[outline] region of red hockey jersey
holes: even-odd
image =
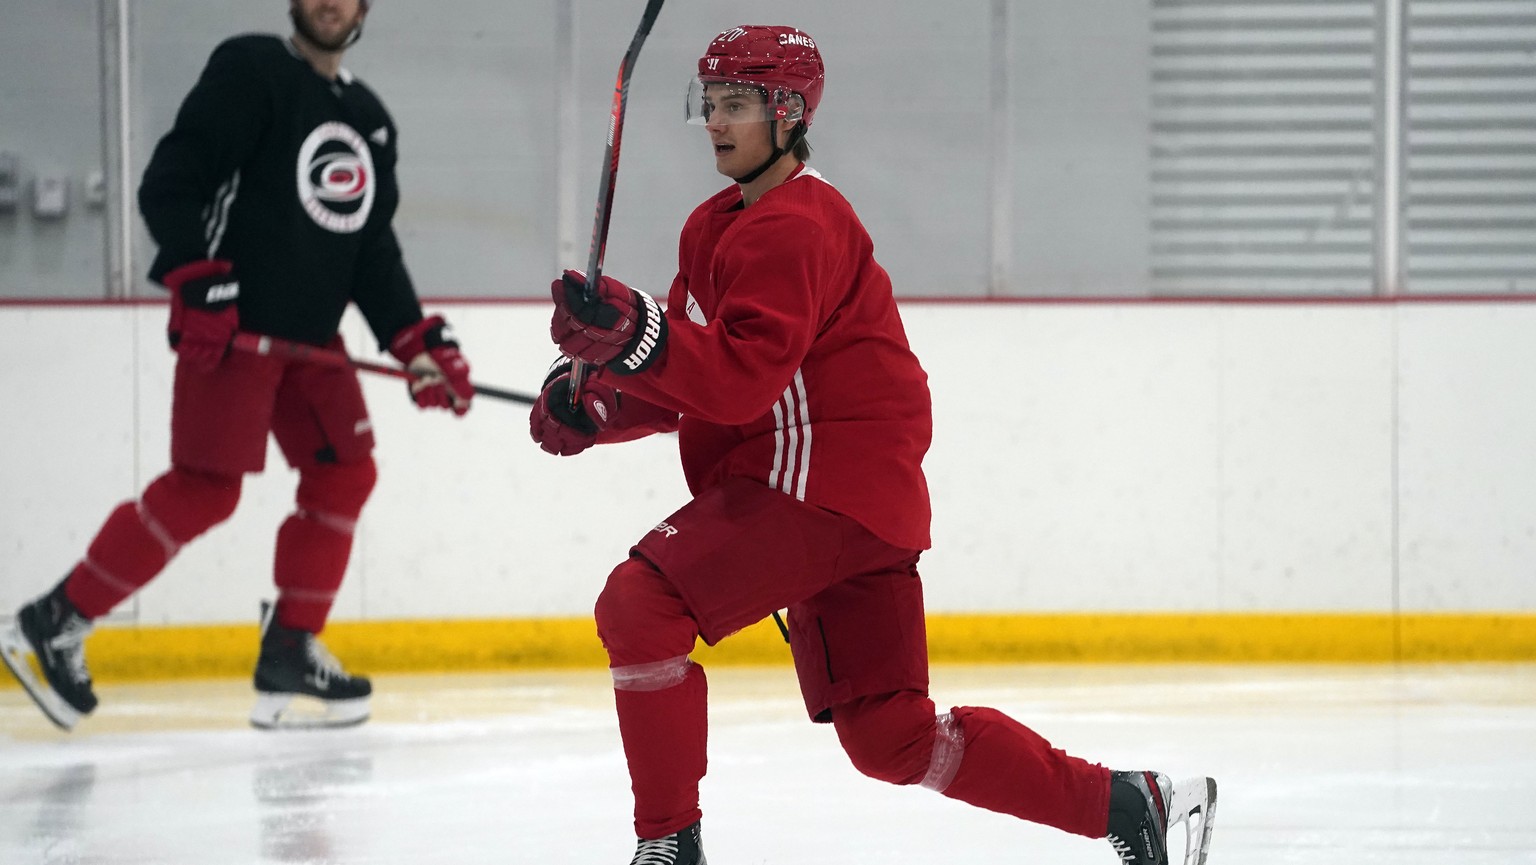
[[[695,494],[731,476],[746,476],[805,502],[851,517],[886,542],[907,549],[928,549],[931,509],[921,462],[931,441],[932,412],[926,374],[909,346],[886,271],[874,260],[872,240],[847,201],[814,170],[806,168],[744,209],[739,187],[731,186],[694,209],[681,232],[679,270],[668,295],[669,338],[663,356],[646,372],[626,377],[603,371],[603,380],[630,395],[680,413],[679,446],[687,483]]]

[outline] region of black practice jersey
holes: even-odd
[[[398,330],[421,319],[422,313],[390,222],[398,204],[396,126],[375,94],[344,70],[335,82],[324,79],[281,38],[246,34],[217,46],[198,81],[181,106],[172,129],[156,146],[139,191],[140,209],[159,250],[148,276],[158,281],[170,270],[193,261],[212,258],[232,260],[241,288],[238,305],[242,329],[315,344],[332,339],[348,302],[356,303],[383,347]]]

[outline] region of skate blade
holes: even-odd
[[[370,716],[370,702],[368,697],[346,700],[326,701],[289,693],[259,693],[250,717],[251,726],[261,730],[338,728],[360,725]]]
[[[34,702],[49,720],[62,730],[70,732],[83,716],[59,696],[32,663],[34,654],[31,647],[15,624],[0,628],[0,657]]]
[[[1185,827],[1186,841],[1184,865],[1205,865],[1211,840],[1217,799],[1217,785],[1213,778],[1204,777],[1183,780],[1174,784],[1170,807],[1170,826],[1182,823]]]

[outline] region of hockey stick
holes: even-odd
[[[339,368],[353,368],[411,381],[417,377],[405,369],[361,360],[341,352],[274,337],[252,333],[238,333],[231,344],[234,349],[253,354],[289,358]],[[475,394],[497,399],[529,405],[535,402],[534,396],[518,392],[471,384]]]
[[[664,0],[648,0],[639,25],[619,67],[611,110],[610,126],[599,185],[599,191],[583,299],[589,302],[595,298],[596,288],[600,279],[605,252],[620,153],[622,129],[630,80],[641,48],[661,10]],[[576,410],[580,403],[580,390],[584,375],[584,362],[573,358],[570,381],[570,409]]]

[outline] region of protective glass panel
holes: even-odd
[[[0,21],[0,161],[0,298],[100,298],[106,294],[106,253],[111,182],[105,150],[101,12],[94,3],[58,3],[51,0],[4,0]]]

